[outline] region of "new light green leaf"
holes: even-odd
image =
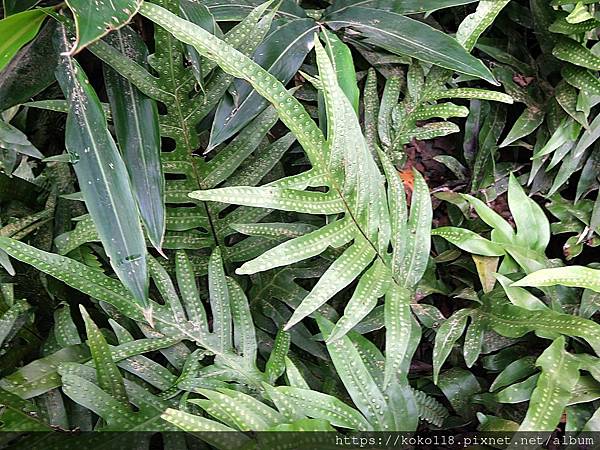
[[[543,122],[545,115],[545,110],[535,107],[530,107],[525,110],[517,119],[515,123],[505,138],[500,145],[501,148],[509,145],[520,139],[529,135],[535,131]]]
[[[0,21],[0,70],[4,69],[6,66],[21,48],[36,36],[46,16],[46,10],[42,9],[34,9],[36,10],[25,11],[12,15]]]
[[[508,199],[509,207],[515,221],[517,228],[516,238],[517,242],[538,252],[543,253],[550,239],[550,224],[542,208],[526,194],[516,177],[511,173],[509,180]]]
[[[469,230],[456,227],[442,227],[432,230],[432,235],[442,237],[463,250],[472,253],[484,256],[501,256],[505,254],[505,252],[502,246],[484,238]]]

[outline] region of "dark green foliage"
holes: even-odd
[[[4,1],[0,32],[0,428],[0,442],[11,440],[21,448],[154,448],[161,438],[132,432],[162,433],[164,448],[316,448],[311,436],[251,435],[248,431],[484,431],[598,431],[600,391],[600,263],[594,250],[600,243],[600,149],[598,11],[594,2],[561,0],[327,1],[184,0]],[[34,434],[51,430],[97,431],[76,436],[67,446],[62,433]]]

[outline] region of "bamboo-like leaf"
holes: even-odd
[[[46,16],[46,11],[42,9],[35,9],[37,10],[24,11],[10,16],[0,21],[0,70],[4,69],[10,61],[21,48],[36,36]]]
[[[410,56],[420,60],[481,78],[495,84],[497,82],[487,67],[483,63],[472,56],[454,40],[423,23],[399,14],[379,10],[374,8],[354,7],[346,10],[341,10],[328,15],[328,25],[334,29],[349,27],[357,30],[366,37],[368,42],[375,44],[389,51]],[[438,50],[444,48],[444,53]]]
[[[116,30],[128,23],[137,12],[143,0],[96,0],[92,3],[85,0],[67,0],[67,4],[73,13],[76,25],[76,40],[69,52],[71,56],[90,44],[100,39],[111,31]]]
[[[560,285],[574,287],[580,287],[592,290],[596,292],[600,292],[600,270],[581,266],[571,266],[567,267],[559,267],[539,270],[530,274],[513,284],[513,286],[528,286],[539,287]]]
[[[57,70],[57,77],[62,88],[71,105],[71,109],[67,119],[66,146],[71,156],[86,204],[111,263],[120,280],[128,287],[137,302],[146,310],[146,314],[150,320],[151,313],[148,309],[148,278],[146,264],[146,247],[137,211],[137,207],[132,193],[126,168],[108,131],[105,117],[96,94],[90,85],[82,69],[74,59],[68,56],[63,56]],[[64,27],[61,32],[59,45],[65,50],[69,42]]]
[[[143,94],[130,82],[112,69],[104,65],[104,76],[107,92],[111,105],[112,118],[118,141],[132,184],[132,189],[138,204],[141,218],[150,242],[160,252],[165,230],[164,188],[164,179],[160,162],[160,140],[158,114],[156,102]],[[148,52],[144,44],[137,34],[127,27],[108,35],[107,41],[141,66],[145,65]]]
[[[287,84],[300,67],[306,56],[312,48],[314,36],[317,29],[315,22],[310,19],[292,20],[280,27],[266,38],[256,51],[254,60],[284,84]],[[267,101],[262,97],[247,84],[238,82],[236,88],[236,96],[235,103],[226,98],[221,101],[215,113],[208,149],[212,149],[240,131],[267,105]]]

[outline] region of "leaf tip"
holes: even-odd
[[[151,328],[154,328],[154,326],[153,309],[151,305],[149,306],[144,308],[142,312],[145,319],[147,321]]]

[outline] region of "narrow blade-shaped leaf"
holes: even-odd
[[[165,229],[164,180],[160,158],[160,139],[157,104],[154,100],[141,93],[134,85],[111,68],[104,65],[104,76],[117,138],[131,181],[132,189],[138,204],[141,218],[150,242],[160,253]],[[148,52],[141,38],[131,28],[123,28],[107,36],[108,42],[141,66],[145,66]]]
[[[454,39],[423,23],[402,15],[372,8],[354,7],[349,9],[330,14],[328,25],[335,29],[348,27],[357,30],[365,36],[368,42],[375,44],[389,51],[410,56],[423,61],[463,73],[475,76],[496,84],[497,82],[488,68],[479,60],[470,54]]]
[[[57,78],[71,106],[67,120],[66,145],[74,163],[74,168],[86,204],[111,263],[120,280],[128,287],[138,302],[146,308],[148,301],[148,277],[146,265],[146,248],[143,234],[138,216],[136,203],[132,193],[126,167],[108,130],[105,116],[97,96],[86,77],[82,69],[74,59],[68,56],[63,56],[57,70]],[[69,44],[66,29],[62,28],[58,43],[63,50]]]
[[[97,378],[100,387],[127,408],[129,404],[128,398],[122,376],[112,357],[110,349],[105,339],[97,325],[93,322],[85,308],[81,304],[80,309],[85,325],[88,342],[96,370]]]

